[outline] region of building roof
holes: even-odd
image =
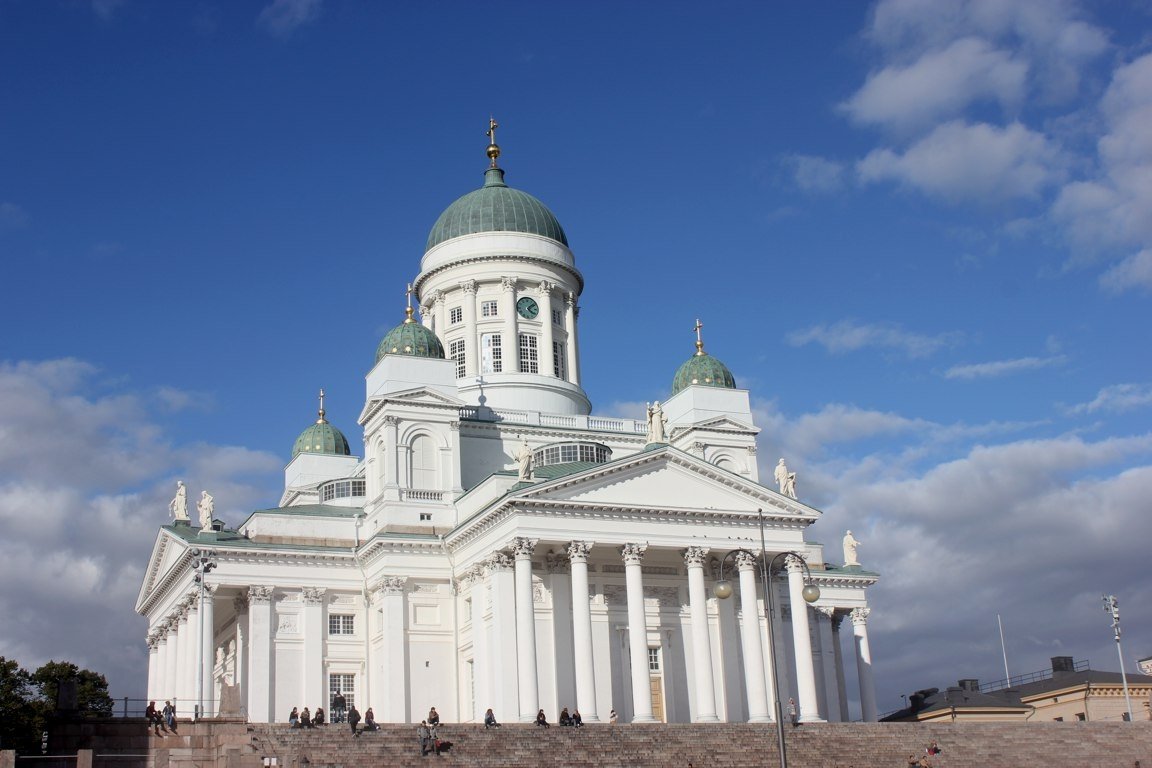
[[[443,211],[430,231],[426,245],[426,251],[445,241],[465,235],[486,232],[520,232],[546,237],[567,246],[566,236],[556,216],[539,200],[525,192],[508,187],[504,180],[504,171],[496,166],[486,169],[484,185],[479,189],[462,196]]]
[[[442,359],[446,357],[443,344],[433,331],[414,321],[411,316],[412,312],[410,306],[405,321],[388,332],[377,347],[375,361],[379,362],[385,355],[404,355],[427,358]]]
[[[350,445],[347,439],[340,430],[326,421],[322,421],[311,425],[301,432],[294,444],[292,455],[293,459],[301,453],[346,456],[351,455]]]
[[[691,385],[706,386],[735,389],[736,384],[733,376],[727,367],[718,359],[706,353],[701,349],[680,367],[675,374],[672,386],[672,395]]]

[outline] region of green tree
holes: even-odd
[[[56,710],[59,685],[62,681],[75,680],[77,691],[77,711],[81,716],[94,717],[108,717],[112,715],[113,701],[108,692],[108,684],[104,675],[85,669],[81,669],[71,662],[62,662],[50,661],[38,668],[31,676],[32,683],[37,686],[41,704],[50,712]]]
[[[40,738],[37,728],[38,710],[33,706],[34,688],[29,673],[20,667],[17,662],[0,656],[0,749],[13,749],[26,754],[38,749]]]

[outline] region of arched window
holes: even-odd
[[[414,438],[411,444],[411,487],[417,489],[438,489],[437,476],[437,459],[435,447],[433,441],[430,437],[422,435]]]

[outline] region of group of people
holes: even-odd
[[[934,768],[933,759],[942,752],[938,744],[934,739],[924,750],[923,754],[920,757],[914,754],[908,756],[908,764],[909,768]]]
[[[574,710],[571,714],[566,706],[561,711],[558,721],[559,725],[563,727],[583,727],[582,717],[579,710]],[[535,725],[546,728],[551,726],[543,709],[540,709],[535,720]],[[490,708],[487,712],[491,713]]]
[[[372,708],[368,708],[363,717],[354,705],[349,709],[346,700],[342,693],[336,692],[332,697],[332,714],[331,723],[337,723],[348,722],[352,733],[357,736],[363,731],[374,731],[379,729]],[[306,706],[302,711],[293,706],[288,719],[291,727],[308,728],[327,724],[326,715],[323,708],[318,707],[313,715]],[[363,730],[358,727],[362,719],[364,723]]]
[[[289,716],[289,722],[292,727],[309,728],[326,724],[326,716],[323,708],[318,707],[313,715],[307,707],[300,711],[294,707]]]
[[[155,701],[150,701],[146,709],[145,715],[155,734],[164,738],[164,734],[170,732],[174,734],[177,732],[175,709],[170,700],[166,700],[165,705],[161,710],[157,709]]]
[[[440,723],[440,717],[434,705],[430,710],[425,720],[423,720],[417,730],[417,734],[422,756],[426,756],[431,752],[440,757],[445,744],[439,737],[438,730]],[[490,708],[485,719],[486,728],[491,727],[488,723],[488,716],[491,716],[493,726],[499,727]]]

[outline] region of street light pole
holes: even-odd
[[[801,595],[806,603],[813,603],[819,599],[820,589],[811,583],[811,573],[802,556],[798,553],[790,551],[780,552],[769,561],[766,548],[764,517],[761,509],[757,510],[761,541],[761,555],[759,560],[762,585],[765,592],[765,610],[767,619],[769,668],[772,680],[774,699],[774,717],[776,725],[781,768],[787,768],[787,757],[783,719],[783,711],[777,667],[773,623],[775,613],[773,592],[770,581],[772,570],[780,558],[794,557],[802,564],[806,574],[806,584]],[[737,549],[726,554],[720,561],[720,577],[714,585],[714,594],[720,599],[726,599],[732,595],[732,587],[724,577],[724,563],[732,556],[742,553],[755,557],[753,553],[743,549]]]
[[[1128,684],[1124,664],[1124,660],[1121,648],[1121,639],[1120,617],[1117,598],[1113,595],[1102,595],[1102,600],[1104,604],[1104,610],[1111,615],[1112,621],[1111,625],[1113,629],[1117,648],[1127,708],[1127,713],[1129,722],[1133,721],[1133,713]]]
[[[199,621],[197,650],[197,697],[196,714],[197,720],[204,715],[204,677],[205,593],[205,576],[217,566],[209,550],[192,549],[191,553],[195,559],[192,566],[195,573],[194,580],[198,585],[199,593]]]

